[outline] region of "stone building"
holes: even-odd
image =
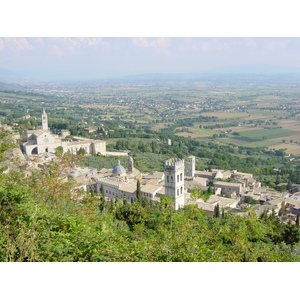
[[[46,113],[44,109],[41,117],[42,129],[38,130],[28,130],[26,136],[26,140],[21,146],[21,150],[27,155],[40,154],[49,152],[54,153],[57,147],[62,147],[64,152],[69,152],[72,154],[76,154],[81,149],[83,149],[85,154],[95,154],[99,153],[105,155],[106,153],[106,142],[101,140],[96,140],[78,137],[73,137],[72,139],[68,139],[65,132],[60,136],[51,133],[48,126],[48,118]]]
[[[242,185],[243,184],[239,183],[223,182],[217,181],[219,182],[214,182],[214,186],[216,189],[220,188],[222,194],[230,194],[234,193],[237,195],[241,194],[242,190]]]
[[[165,162],[165,195],[173,197],[174,205],[174,206],[176,210],[181,207],[183,207],[185,203],[184,200],[185,200],[184,193],[185,195],[184,186],[184,160],[176,159],[170,159]]]
[[[103,186],[104,192],[104,196],[108,199],[117,197],[120,199],[126,198],[128,202],[135,201],[137,197],[136,193],[137,189],[137,181],[140,180],[141,184],[141,188],[142,196],[147,198],[149,201],[153,201],[157,193],[163,189],[163,184],[154,184],[147,181],[143,180],[143,176],[138,170],[133,167],[133,159],[129,156],[128,168],[127,170],[121,165],[119,160],[117,161],[117,165],[111,170],[104,169],[100,170],[96,180],[97,182],[97,188],[95,192],[99,193],[101,189],[101,186]]]
[[[189,156],[188,159],[188,165],[187,176],[192,177],[196,176],[195,175],[195,165],[196,157],[194,156]]]

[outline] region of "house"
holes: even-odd
[[[230,194],[234,193],[237,195],[241,194],[242,190],[242,184],[240,183],[236,183],[226,182],[216,181],[215,183],[214,181],[214,186],[216,189],[220,188],[222,194]]]

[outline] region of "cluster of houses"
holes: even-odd
[[[128,165],[125,169],[118,161],[114,168],[97,170],[93,168],[81,167],[77,167],[71,171],[68,175],[74,179],[79,187],[86,191],[92,191],[99,193],[102,185],[104,189],[104,195],[107,200],[117,197],[120,199],[126,198],[128,202],[136,200],[137,182],[139,179],[142,195],[150,201],[155,202],[160,201],[161,196],[168,195],[173,196],[174,208],[177,209],[185,205],[196,204],[198,208],[212,215],[214,214],[215,208],[217,204],[220,210],[228,211],[242,216],[249,214],[249,206],[260,216],[266,209],[270,213],[274,210],[276,214],[280,215],[283,222],[290,220],[295,221],[300,212],[300,196],[296,193],[292,195],[288,192],[279,192],[267,187],[261,187],[261,183],[253,178],[253,174],[238,172],[234,170],[222,170],[200,171],[194,170],[196,157],[192,156],[188,157],[187,167],[185,165],[184,160],[172,159],[165,162],[165,168],[164,172],[153,171],[149,173],[141,173],[134,165],[132,157],[128,156]],[[196,188],[206,191],[212,183],[215,192],[206,201],[200,198],[196,199],[193,192]],[[258,203],[254,204],[245,203],[245,197],[250,197]],[[188,169],[185,175],[184,169]]]
[[[215,169],[208,171],[199,171],[195,169],[196,157],[192,156],[188,157],[187,162],[177,158],[166,160],[163,172],[154,171],[147,173],[142,173],[134,167],[133,157],[128,156],[128,165],[123,167],[118,160],[112,169],[98,169],[77,166],[65,174],[66,178],[72,178],[76,183],[77,187],[89,192],[100,193],[102,186],[104,190],[104,195],[107,200],[118,197],[120,199],[126,198],[128,202],[134,202],[137,197],[137,185],[139,180],[142,196],[153,202],[159,201],[163,195],[172,196],[175,210],[186,205],[194,204],[207,213],[213,214],[217,205],[223,211],[230,211],[235,214],[244,215],[249,213],[247,209],[250,205],[258,215],[267,210],[270,212],[274,210],[281,217],[283,222],[289,220],[295,220],[300,213],[300,196],[286,192],[281,193],[265,187],[261,187],[261,183],[254,178],[252,174],[239,172],[235,170],[223,170]],[[25,161],[28,173],[31,169],[40,168],[56,159],[54,151],[60,145],[64,152],[68,151],[72,153],[83,147],[87,154],[97,153],[106,154],[106,145],[104,141],[84,140],[80,138],[69,142],[65,132],[61,138],[50,133],[46,114],[43,109],[42,118],[42,129],[27,132],[27,139],[21,146],[23,154],[19,151],[18,155]],[[207,200],[195,197],[194,189],[206,191],[212,186],[214,191]],[[244,203],[246,198],[256,200],[255,204]]]

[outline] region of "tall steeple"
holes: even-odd
[[[195,171],[195,161],[196,157],[194,156],[189,156],[188,159],[188,169],[187,176],[194,177]]]
[[[48,120],[47,115],[45,111],[45,109],[43,109],[42,118],[42,130],[48,130]]]
[[[133,159],[130,155],[128,163],[128,172],[133,172]]]
[[[177,210],[181,207],[183,207],[185,203],[184,194],[184,160],[178,159],[179,158],[174,158],[166,161],[165,162],[165,172],[164,170],[165,178],[165,195],[167,196],[171,196],[173,197],[174,205],[175,210]]]

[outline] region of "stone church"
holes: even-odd
[[[28,130],[26,134],[26,141],[22,144],[21,149],[25,155],[29,155],[40,154],[49,152],[50,153],[55,153],[55,149],[59,146],[63,148],[63,153],[69,152],[75,155],[80,149],[84,150],[85,154],[95,154],[99,153],[105,156],[106,152],[106,142],[101,140],[96,140],[79,137],[74,137],[70,139],[66,137],[71,134],[68,130],[62,131],[62,136],[56,135],[51,133],[48,126],[48,118],[46,113],[44,109],[43,110],[41,118],[42,124],[42,129],[38,130]]]
[[[92,178],[89,184],[89,188],[85,188],[84,190],[89,191],[93,190],[97,193],[100,193],[101,187],[102,185],[106,199],[112,199],[118,197],[120,200],[126,198],[128,202],[133,202],[137,200],[137,182],[139,179],[142,196],[153,202],[159,202],[162,196],[172,196],[174,207],[176,210],[185,205],[185,198],[190,197],[184,186],[184,161],[176,158],[170,159],[165,162],[165,168],[164,172],[160,172],[154,171],[143,175],[139,170],[133,167],[133,158],[129,156],[128,167],[126,170],[121,164],[119,160],[113,169],[102,169],[89,176],[88,173],[79,175],[78,169],[72,174],[68,174],[72,177],[80,184],[84,185],[88,177]]]

